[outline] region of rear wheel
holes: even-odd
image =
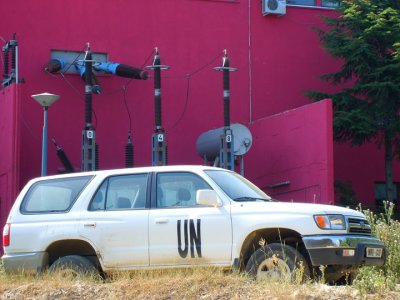
[[[272,244],[263,246],[254,252],[250,258],[246,266],[246,272],[258,279],[275,280],[287,280],[293,282],[302,282],[310,278],[310,271],[306,260],[297,250],[290,246],[282,244],[276,244]]]
[[[70,255],[59,258],[49,267],[49,272],[59,272],[67,276],[74,277],[78,277],[83,275],[86,276],[99,275],[98,269],[94,266],[90,260],[84,257],[77,255]]]

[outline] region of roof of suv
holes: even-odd
[[[149,172],[166,171],[199,171],[208,169],[208,170],[212,169],[217,170],[227,170],[223,169],[209,166],[197,165],[171,165],[167,166],[156,166],[140,167],[128,168],[114,169],[93,171],[72,173],[64,174],[53,175],[42,177],[38,177],[30,181],[35,181],[45,179],[61,178],[70,177],[75,177],[91,175],[105,175],[135,173]]]

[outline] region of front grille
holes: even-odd
[[[371,235],[371,227],[368,221],[364,219],[350,218],[347,219],[348,227],[348,231],[349,233],[353,233],[367,235]]]

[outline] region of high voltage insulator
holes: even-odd
[[[4,56],[4,63],[3,74],[3,78],[6,79],[9,77],[9,48],[7,47],[8,48],[3,48]]]
[[[92,126],[92,72],[92,65],[93,63],[92,58],[92,54],[90,50],[90,46],[88,45],[84,61],[85,67],[84,77],[85,81],[85,113],[86,129],[90,129]]]
[[[161,61],[159,53],[157,48],[155,48],[155,54],[152,66],[148,66],[145,68],[149,69],[154,70],[154,81],[155,113],[155,127],[154,132],[152,136],[152,165],[154,166],[163,165],[167,165],[166,137],[166,133],[162,126],[162,120],[161,97],[161,70],[165,70],[169,69],[169,66],[161,65]]]
[[[60,71],[60,70],[64,68],[65,64],[63,60],[61,59],[56,58],[52,59],[43,67],[44,71],[51,73],[55,73]]]
[[[130,168],[134,166],[134,147],[131,141],[128,141],[128,142],[125,147],[125,164],[126,168]]]
[[[85,126],[82,132],[82,171],[89,171],[95,170],[99,169],[98,146],[96,143],[96,132],[92,125],[92,102],[93,84],[92,73],[93,75],[92,64],[93,66],[92,54],[89,43],[87,43],[87,48],[83,62],[85,67],[84,77],[85,81]]]
[[[4,54],[4,62],[3,75],[2,86],[7,86],[14,82],[17,83],[21,82],[18,77],[18,43],[16,39],[16,35],[14,32],[13,37],[13,39],[6,43],[6,44],[2,49],[2,50]],[[10,53],[11,55],[11,64],[10,63],[9,58],[10,60]],[[11,65],[11,70],[10,72],[9,68],[9,65]]]
[[[101,92],[101,87],[97,78],[92,69],[88,71],[92,74],[90,74],[90,81],[92,88],[91,92],[94,94],[100,94]],[[75,65],[78,70],[81,77],[84,81],[86,84],[86,67],[78,64],[76,65]]]
[[[229,67],[229,59],[227,55],[227,51],[225,49],[221,67],[215,67],[214,70],[218,71],[222,71],[223,75],[223,88],[224,110],[224,132],[221,137],[220,160],[220,167],[232,170],[234,169],[234,156],[233,149],[234,151],[233,142],[234,144],[232,131],[230,127],[230,90],[229,73],[238,69]]]
[[[131,138],[131,132],[129,129],[128,136],[128,141],[125,147],[125,164],[126,168],[130,168],[134,166],[134,149],[133,144]]]
[[[113,74],[121,77],[137,79],[141,80],[145,80],[149,78],[149,75],[147,71],[138,68],[132,67],[128,65],[110,62],[99,62],[101,63],[97,63],[92,67],[97,71],[102,71],[109,74]]]
[[[99,170],[99,146],[96,142],[95,145],[95,170]]]
[[[71,173],[75,171],[74,168],[68,158],[63,149],[57,144],[55,139],[53,138],[51,141],[54,145],[55,146],[57,151],[57,155],[62,163],[64,167],[64,172],[67,173]]]

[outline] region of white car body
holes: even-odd
[[[310,266],[328,265],[339,266],[335,271],[347,268],[356,268],[361,265],[382,265],[385,261],[383,244],[370,234],[370,228],[364,215],[357,211],[336,206],[268,201],[269,197],[234,172],[205,166],[168,166],[88,172],[44,177],[31,180],[20,193],[9,215],[4,232],[4,250],[3,263],[6,271],[42,271],[59,258],[66,255],[79,255],[88,257],[104,272],[142,268],[208,265],[237,268],[242,268],[262,239],[271,242],[279,241],[299,245]],[[50,198],[54,201],[68,201],[67,191],[50,197],[47,190],[51,193],[53,188],[40,190],[43,184],[63,182],[76,178],[88,178],[70,204],[53,204],[69,208],[41,212],[39,205],[48,205],[39,201]],[[336,216],[345,223],[342,229],[320,229],[314,218],[321,215]],[[232,199],[228,194],[240,184],[248,185],[249,191],[266,200],[242,198]],[[129,207],[116,209],[109,202],[119,200],[121,195],[129,197]],[[189,191],[184,202],[174,204],[171,198],[180,195],[182,187]],[[366,257],[365,252],[368,247],[382,251],[381,257]],[[355,254],[348,258],[337,254],[340,249],[353,249]],[[93,208],[97,193],[103,197],[102,209]],[[198,198],[211,194],[211,203]]]

